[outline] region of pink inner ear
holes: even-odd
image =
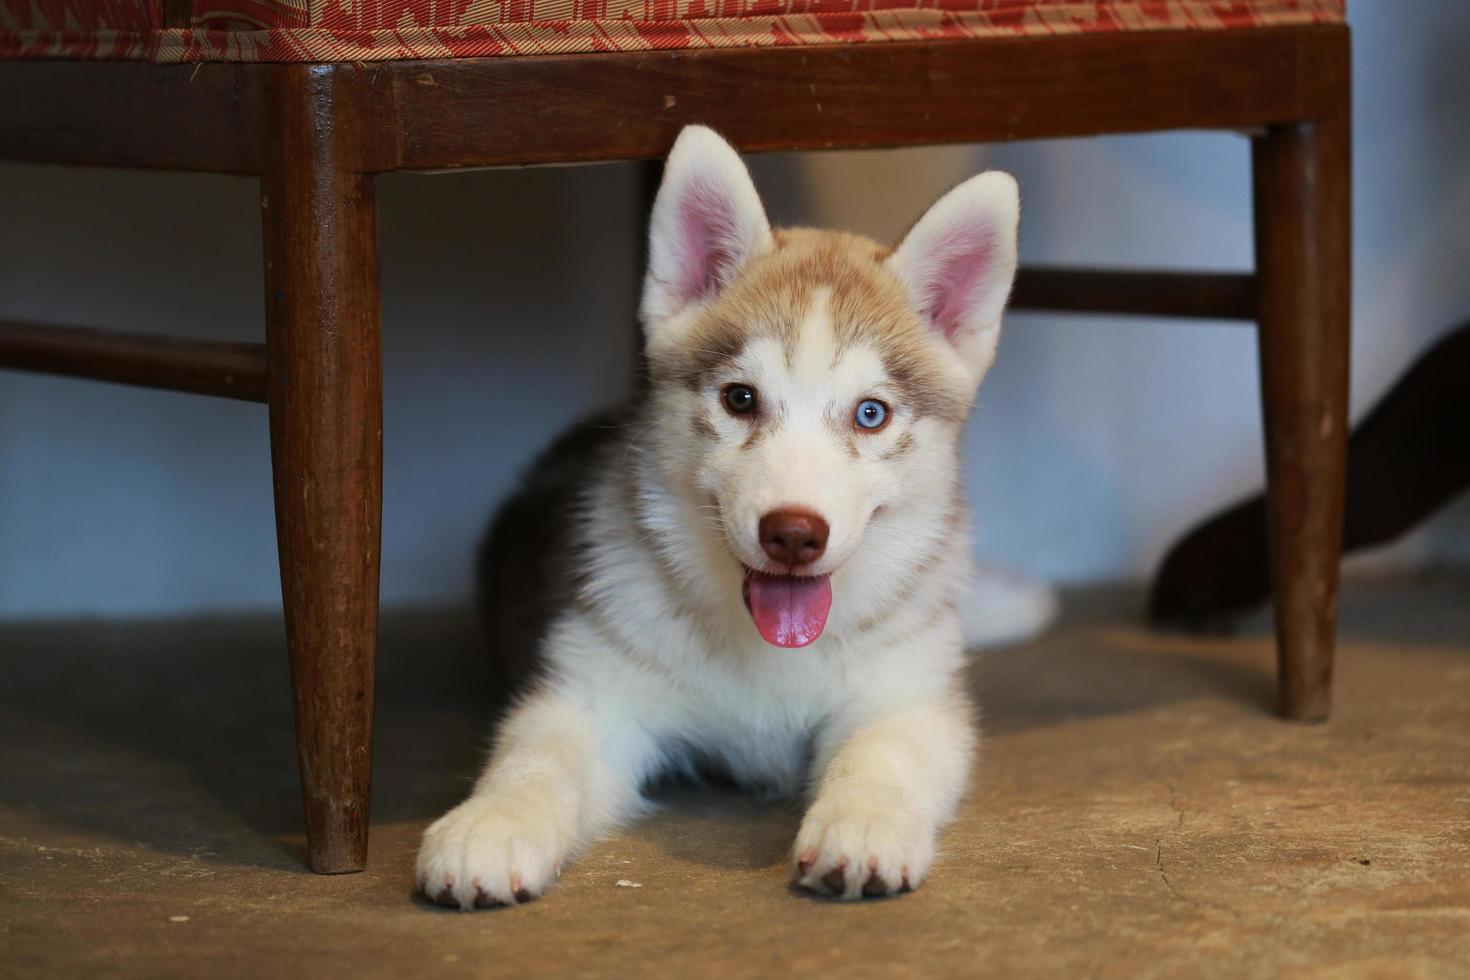
[[[712,294],[723,282],[738,258],[739,236],[736,227],[733,204],[719,188],[703,180],[693,179],[684,190],[678,203],[677,239],[678,299],[685,303],[701,300]]]
[[[931,322],[952,342],[970,320],[982,298],[981,293],[987,277],[993,248],[993,238],[986,227],[975,225],[959,225],[946,230],[931,246],[935,269],[928,281],[926,311]]]

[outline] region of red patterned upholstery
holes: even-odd
[[[0,58],[105,58],[179,62],[216,61],[359,61],[662,49],[850,43],[1030,34],[1230,28],[1342,21],[1345,0],[186,0],[172,27],[165,21],[164,0],[0,0]]]

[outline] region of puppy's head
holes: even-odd
[[[975,176],[939,199],[893,250],[854,235],[802,229],[772,231],[747,170],[734,150],[709,129],[689,126],[672,149],[651,218],[649,263],[641,309],[661,438],[660,462],[667,481],[689,499],[729,564],[742,568],[745,603],[761,636],[779,646],[804,646],[822,633],[833,599],[833,579],[861,596],[881,595],[882,578],[901,575],[903,563],[938,545],[936,520],[953,505],[957,435],[995,353],[1003,308],[1015,273],[1018,194],[1013,178],[997,171]]]

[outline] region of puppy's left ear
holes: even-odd
[[[928,324],[957,350],[978,383],[993,361],[1000,334],[1001,317],[1016,273],[1019,196],[1016,181],[1007,173],[991,171],[972,177],[942,197],[920,218],[886,262],[908,288],[910,300]]]
[[[774,248],[769,223],[750,175],[736,151],[711,129],[703,126],[688,126],[682,130],[670,152],[649,223],[649,263],[640,310],[646,328],[651,334],[662,321],[693,304],[709,299],[728,284],[750,260]]]

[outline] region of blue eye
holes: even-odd
[[[889,408],[882,402],[875,399],[866,399],[859,403],[855,412],[854,421],[857,427],[870,431],[880,429],[888,422]]]

